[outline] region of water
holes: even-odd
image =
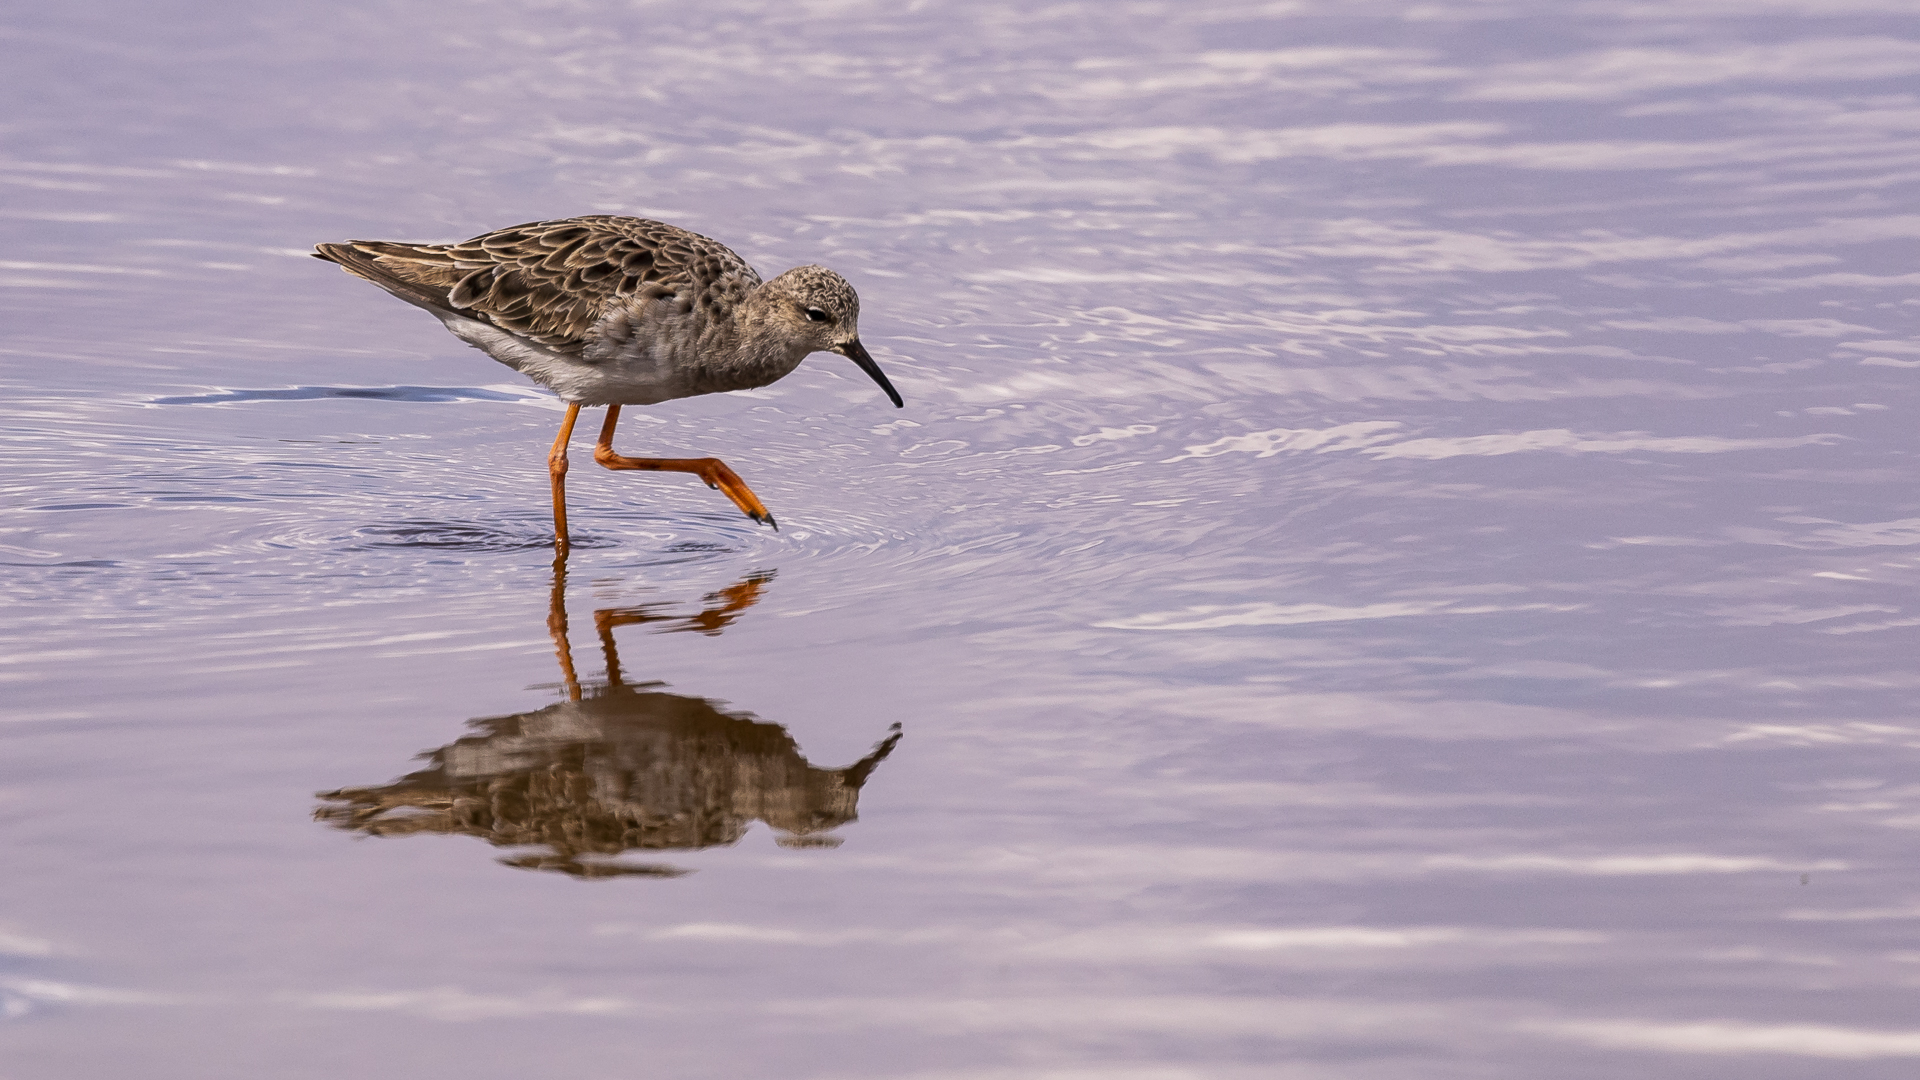
[[[21,1077],[1095,1077],[1907,1077],[1920,1057],[1915,676],[1920,499],[1912,488],[1920,45],[1910,0],[1623,3],[1599,4],[545,4],[63,5],[0,18],[10,79],[0,205],[5,431],[0,1072]],[[722,239],[767,273],[817,260],[861,289],[863,337],[909,402],[900,413],[847,361],[821,354],[771,389],[628,410],[622,452],[726,457],[781,520],[760,530],[691,478],[572,470],[575,551],[558,567],[548,546],[544,459],[559,407],[413,310],[302,254],[320,239],[455,239],[514,222],[591,211],[656,216]]]

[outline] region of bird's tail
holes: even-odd
[[[367,250],[368,242],[318,243],[312,257],[340,265],[345,271],[374,283],[402,300],[438,315],[454,314],[445,288],[407,280],[383,265],[375,252]]]

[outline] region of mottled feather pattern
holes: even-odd
[[[566,544],[564,498],[565,446],[582,405],[606,405],[610,410],[594,460],[609,468],[692,472],[722,491],[753,520],[773,524],[772,515],[737,475],[716,459],[641,459],[613,454],[610,443],[619,407],[764,386],[789,374],[812,352],[834,352],[850,358],[899,406],[904,402],[858,339],[858,297],[843,277],[818,265],[795,267],[766,282],[734,252],[711,239],[653,220],[597,215],[519,224],[455,244],[419,244],[379,241],[317,244],[314,254],[435,315],[454,336],[537,382],[568,403],[567,418],[549,458],[557,536]]]
[[[376,267],[407,283],[445,291],[445,307],[479,318],[566,355],[592,360],[601,358],[613,342],[603,337],[589,353],[590,330],[618,311],[630,334],[633,317],[650,304],[667,304],[664,313],[691,314],[698,296],[705,316],[715,318],[761,283],[760,275],[730,250],[706,237],[657,221],[607,215],[590,215],[510,226],[451,245],[356,241],[349,246],[374,257]]]
[[[899,397],[858,340],[858,298],[844,278],[822,266],[797,266],[765,282],[740,257],[717,241],[653,220],[596,215],[521,224],[452,244],[363,241],[318,244],[315,254],[433,314],[456,336],[577,405],[643,404],[768,385],[794,370],[809,353],[831,351],[850,357],[899,404]]]

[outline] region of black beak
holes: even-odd
[[[851,359],[883,389],[896,407],[904,407],[903,399],[891,384],[884,373],[857,338],[837,346],[833,350]]]

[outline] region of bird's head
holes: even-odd
[[[904,401],[858,339],[859,300],[852,286],[833,270],[811,265],[791,269],[766,282],[763,288],[772,321],[779,325],[784,336],[807,345],[807,352],[823,351],[834,352],[850,358],[885,391],[896,407],[903,407]]]

